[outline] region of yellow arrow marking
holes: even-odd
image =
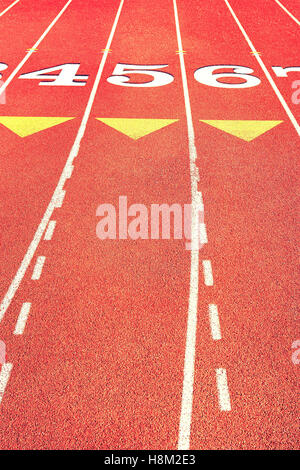
[[[21,137],[25,137],[49,128],[60,124],[67,121],[74,119],[74,117],[39,117],[17,116],[0,116],[0,123],[9,129],[16,134]]]
[[[137,140],[142,137],[156,131],[173,123],[179,120],[177,119],[146,119],[124,118],[95,118],[98,120],[120,132],[135,140]]]
[[[264,120],[199,120],[223,131],[227,133],[249,142],[271,129],[284,121]]]

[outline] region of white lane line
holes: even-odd
[[[204,282],[206,286],[213,286],[213,277],[211,261],[209,260],[204,260],[202,261],[204,277]]]
[[[69,169],[68,167],[67,178],[70,178],[72,174],[74,167],[73,165],[70,165]]]
[[[0,13],[0,17],[2,16],[8,11],[15,5],[18,3],[19,3],[20,0],[17,0],[15,1],[11,4],[4,10]]]
[[[181,411],[179,428],[178,447],[179,450],[188,450],[190,445],[190,433],[192,413],[194,380],[194,369],[196,340],[197,320],[198,298],[199,266],[199,225],[198,221],[199,205],[199,197],[200,197],[197,189],[199,178],[198,170],[195,163],[197,157],[197,153],[195,143],[195,136],[191,108],[185,64],[179,21],[177,5],[176,0],[173,1],[174,12],[179,56],[186,115],[188,136],[189,152],[191,186],[192,208],[192,225],[191,230],[192,248],[197,244],[197,249],[191,250],[190,281],[186,340],[184,366],[182,396]]]
[[[63,203],[66,191],[64,190],[63,190],[59,193],[61,194],[58,194],[55,205],[56,208],[61,208]]]
[[[250,48],[254,54],[253,54],[256,59],[261,67],[269,82],[280,102],[289,118],[299,136],[300,136],[300,126],[297,121],[292,112],[281,93],[273,79],[264,63],[259,55],[255,53],[257,51],[243,27],[237,17],[229,3],[228,0],[224,0],[229,10],[237,24],[248,44]]]
[[[44,256],[39,256],[37,259],[33,272],[31,279],[34,280],[39,280],[41,275],[42,271],[45,261],[46,257]]]
[[[19,335],[23,334],[26,324],[29,313],[31,307],[31,303],[29,302],[25,302],[27,303],[23,303],[15,328],[13,335]]]
[[[44,32],[35,44],[30,48],[31,50],[26,54],[24,58],[18,65],[6,80],[2,86],[0,88],[0,95],[1,95],[23,66],[31,56],[34,52],[34,49],[37,49],[38,47],[56,23],[60,18],[64,12],[68,7],[71,4],[72,0],[69,0],[52,22]]]
[[[49,241],[52,239],[53,233],[56,225],[56,221],[52,220],[51,220],[48,225],[47,229],[45,233],[44,240]]]
[[[229,390],[228,385],[226,369],[220,368],[216,370],[216,378],[218,393],[219,400],[219,404],[221,411],[231,411],[231,406]]]
[[[275,0],[275,2],[290,16],[300,27],[300,21],[294,16],[292,14],[279,0]]]
[[[58,196],[61,192],[68,177],[73,161],[78,154],[81,141],[84,135],[93,104],[102,75],[104,66],[108,55],[108,50],[111,44],[116,28],[121,12],[124,0],[121,0],[106,46],[107,51],[102,56],[98,71],[95,80],[78,132],[64,168],[61,175],[58,183],[53,195],[33,238],[13,280],[12,281],[0,305],[0,322],[1,322],[16,292],[20,285],[29,265],[42,238],[43,234],[55,208],[55,204]]]
[[[215,340],[219,340],[222,338],[221,333],[220,323],[219,319],[218,310],[217,306],[214,304],[209,304],[209,315],[210,323],[212,338]]]
[[[0,374],[0,404],[1,404],[4,394],[7,384],[9,380],[10,376],[13,366],[11,363],[4,363],[2,366]]]
[[[200,223],[199,226],[199,232],[200,230],[199,237],[200,243],[205,244],[207,244],[208,243],[206,227],[206,224],[202,223]]]

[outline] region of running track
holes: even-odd
[[[297,188],[300,106],[292,101],[293,83],[300,79],[299,38],[300,3],[295,0],[227,0],[171,0],[151,2],[144,0],[98,0],[0,1],[0,60],[3,64],[1,90],[6,102],[0,105],[1,162],[0,339],[6,344],[7,356],[0,373],[0,449],[294,449],[299,448],[297,390],[299,378],[299,317],[297,313]],[[101,240],[96,236],[97,206],[107,202],[117,207],[120,195],[127,196],[128,204],[188,204],[205,209],[201,226],[203,245],[200,250],[187,250],[183,239],[143,239]],[[125,86],[107,81],[117,64],[168,65],[159,71],[173,75],[173,82],[159,86]],[[228,72],[224,65],[248,67],[261,83],[245,88],[214,86],[197,82],[193,72],[208,65],[220,66],[214,73]],[[38,85],[44,79],[18,78],[23,74],[65,64],[80,64],[76,75],[84,86],[66,85]],[[99,119],[169,119],[173,122],[137,139],[130,138],[143,127],[140,121],[127,121],[131,137],[113,127],[118,122]],[[130,84],[141,84],[154,79],[147,75],[130,74]],[[299,67],[279,78],[273,67]],[[218,83],[241,84],[245,79],[222,79]],[[233,121],[239,121],[243,131],[237,136]],[[230,133],[214,126],[229,126]],[[256,137],[249,140],[249,127]]]

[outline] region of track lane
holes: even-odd
[[[184,248],[184,241],[139,240],[101,241],[96,238],[95,228],[98,221],[95,215],[98,204],[108,202],[117,204],[119,195],[128,195],[128,203],[156,203],[190,202],[190,191],[185,121],[167,127],[136,142],[97,121],[96,117],[117,117],[178,118],[185,116],[179,80],[167,89],[130,90],[107,83],[104,78],[110,75],[117,61],[153,63],[170,63],[170,72],[178,75],[179,70],[171,1],[163,6],[165,15],[161,15],[161,5],[145,9],[145,2],[140,0],[123,9],[101,85],[95,101],[91,119],[71,178],[67,183],[63,206],[53,214],[57,223],[51,242],[41,242],[37,255],[47,257],[40,280],[33,283],[31,277],[35,259],[11,307],[11,313],[3,324],[6,333],[14,329],[14,322],[25,299],[33,304],[21,342],[9,340],[9,349],[16,366],[2,403],[2,444],[6,447],[45,448],[45,443],[52,448],[177,448],[188,294],[190,253]],[[8,429],[7,416],[15,422],[14,429]],[[150,18],[155,27],[145,30]],[[161,48],[157,50],[157,38],[161,38]]]
[[[200,178],[205,208],[209,243],[201,252],[202,259],[210,259],[213,267],[214,285],[204,291],[199,310],[191,448],[198,449],[297,448],[296,408],[296,394],[297,372],[291,360],[291,344],[298,334],[295,319],[296,239],[295,218],[296,156],[298,152],[298,141],[293,129],[270,86],[263,76],[225,5],[220,2],[216,10],[211,10],[210,5],[190,2],[188,6],[178,0],[186,62],[190,75],[189,86],[194,119],[282,119],[283,123],[249,143],[199,122],[196,132]],[[247,89],[229,90],[197,84],[192,77],[192,72],[204,64],[235,64],[251,67],[263,81],[259,86]],[[227,371],[231,411],[222,411],[217,395],[216,370],[221,368]],[[222,339],[213,340],[208,309],[209,304],[217,305]]]

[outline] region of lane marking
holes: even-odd
[[[45,231],[52,214],[56,207],[56,202],[57,198],[63,189],[65,183],[68,178],[73,162],[79,151],[81,141],[84,135],[93,104],[102,75],[104,66],[107,58],[108,53],[106,51],[102,57],[91,93],[76,137],[70,153],[55,190],[49,204],[37,229],[33,238],[21,263],[0,305],[0,322],[1,322],[5,314],[19,287]],[[124,2],[124,0],[121,0],[112,28],[108,40],[106,48],[109,49],[114,35]]]
[[[55,207],[57,208],[61,208],[63,203],[66,191],[65,190],[61,190],[61,192],[57,195]]]
[[[213,286],[213,277],[211,261],[209,260],[204,260],[202,261],[204,277],[204,282],[206,286]]]
[[[6,387],[10,377],[13,366],[11,363],[4,363],[2,366],[0,374],[0,404],[1,404],[4,394]]]
[[[29,302],[24,302],[22,306],[15,328],[13,335],[19,335],[23,334],[26,324],[29,313],[31,307],[31,303]]]
[[[39,256],[36,261],[36,262],[31,279],[34,280],[39,280],[41,275],[42,271],[45,261],[46,257],[44,256]]]
[[[249,142],[262,135],[282,123],[284,121],[266,120],[199,120],[202,122],[236,137]]]
[[[178,119],[153,119],[145,118],[147,119],[137,118],[95,118],[99,121],[129,137],[135,140],[139,139],[178,121]]]
[[[293,15],[292,14],[279,0],[275,0],[275,2],[290,16],[300,27],[300,21]]]
[[[0,123],[19,136],[23,138],[28,136],[50,128],[54,127],[71,120],[76,119],[73,117],[57,117],[17,116],[0,116]]]
[[[34,52],[33,50],[38,48],[38,47],[56,23],[60,18],[64,12],[72,2],[72,0],[69,0],[62,9],[52,22],[37,41],[32,47],[30,51],[26,54],[24,58],[18,65],[0,88],[0,95],[1,95],[11,82],[23,66],[31,56]]]
[[[215,340],[219,340],[222,338],[219,318],[217,305],[213,304],[209,304],[209,315],[210,323],[212,338]]]
[[[267,78],[270,84],[279,100],[290,120],[299,136],[300,136],[300,126],[297,121],[288,105],[273,79],[267,68],[259,55],[254,54],[254,56],[258,62]],[[239,28],[252,51],[255,53],[256,49],[253,44],[240,22],[235,13],[230,5],[228,0],[224,0],[228,8]]]
[[[52,220],[50,220],[47,229],[45,233],[44,240],[49,241],[52,239],[53,233],[56,225],[56,221]]]
[[[207,244],[208,243],[206,227],[206,224],[202,223],[200,223],[199,226],[199,237],[200,243],[205,244]]]
[[[219,404],[221,411],[231,411],[231,406],[229,390],[226,369],[220,368],[216,370],[216,378],[218,393],[219,400]]]
[[[179,450],[189,450],[190,442],[190,433],[193,401],[194,373],[197,321],[198,297],[199,267],[199,249],[192,249],[191,254],[190,277],[189,296],[186,339],[183,380],[181,411],[179,428],[178,447]],[[181,72],[183,90],[186,113],[187,128],[188,134],[189,155],[191,186],[192,208],[192,224],[191,231],[192,247],[198,244],[199,236],[198,214],[199,194],[197,189],[199,178],[199,174],[195,162],[197,158],[197,153],[195,143],[195,136],[188,86],[181,35],[180,30],[178,13],[176,0],[173,0],[174,14]]]
[[[11,4],[4,10],[0,13],[0,17],[2,16],[8,11],[15,5],[18,3],[19,3],[20,0],[17,0],[15,1]]]

